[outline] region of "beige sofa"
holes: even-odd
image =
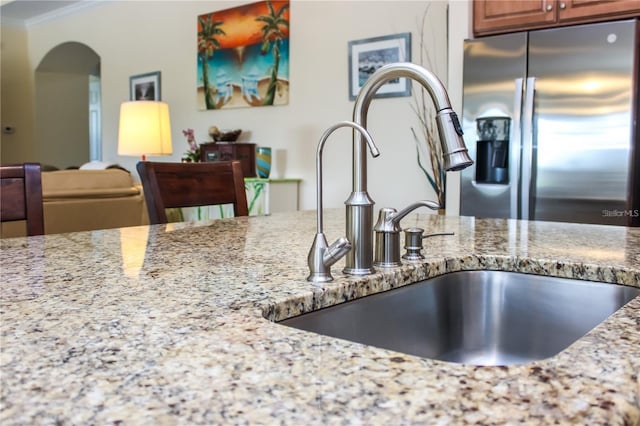
[[[148,224],[148,217],[141,186],[136,184],[128,171],[116,168],[103,170],[63,170],[42,172],[43,200],[45,233],[49,234],[133,226]],[[25,236],[24,223],[16,222],[2,223],[1,237]]]

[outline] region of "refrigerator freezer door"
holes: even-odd
[[[488,37],[465,42],[463,78],[464,82],[462,123],[465,143],[475,164],[461,172],[461,215],[482,217],[516,217],[517,200],[518,188],[518,167],[520,152],[519,144],[520,134],[518,123],[520,115],[520,103],[516,100],[522,96],[522,80],[525,76],[526,68],[526,33],[518,33],[500,36]],[[507,173],[507,183],[483,183],[476,179],[479,164],[495,164],[495,161],[478,162],[478,147],[483,143],[477,127],[482,117],[507,117],[511,119],[509,138]]]
[[[635,21],[621,21],[531,32],[529,36],[529,76],[535,77],[535,96],[533,110],[533,167],[531,173],[532,182],[530,203],[531,219],[590,223],[625,224],[627,218],[614,213],[626,210],[631,148],[632,103]]]

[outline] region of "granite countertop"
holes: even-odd
[[[416,215],[403,219],[403,226],[421,226],[428,233],[453,231],[456,235],[426,239],[425,260],[360,278],[342,276],[343,260],[331,268],[336,280],[319,288],[308,284],[306,257],[315,233],[315,211],[216,220],[208,222],[162,225],[1,240],[0,423],[4,426],[19,424],[279,424],[294,425],[359,424],[639,424],[640,415],[640,297],[631,302],[562,353],[545,360],[510,367],[480,367],[431,360],[292,329],[270,321],[455,270],[468,269],[503,269],[640,286],[640,229],[618,227]],[[344,234],[344,209],[325,213],[325,233],[330,241]]]

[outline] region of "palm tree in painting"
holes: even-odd
[[[202,70],[204,89],[204,93],[206,109],[215,109],[215,104],[213,91],[209,84],[209,65],[208,61],[212,58],[215,51],[220,48],[220,44],[216,36],[227,35],[220,27],[224,21],[214,21],[213,13],[209,15],[202,15],[198,17],[199,25],[201,29],[198,33],[198,58],[202,64]]]
[[[264,105],[273,105],[276,90],[280,55],[280,46],[285,35],[281,27],[289,28],[289,21],[283,17],[286,10],[289,9],[289,2],[286,3],[276,12],[270,0],[266,2],[269,9],[269,15],[257,16],[256,21],[264,23],[262,30],[262,39],[263,43],[261,49],[261,54],[265,55],[271,47],[274,63],[271,69],[270,81],[267,90],[266,96],[264,101]]]

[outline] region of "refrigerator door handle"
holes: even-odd
[[[525,95],[523,104],[522,121],[522,156],[521,179],[521,198],[520,202],[521,210],[521,219],[526,220],[530,220],[530,202],[532,175],[533,153],[533,118],[535,87],[535,77],[530,77],[526,79]]]
[[[520,168],[522,142],[521,127],[521,116],[524,78],[518,78],[514,80],[515,85],[514,94],[513,121],[510,131],[510,138],[511,142],[510,153],[510,204],[510,218],[519,218],[518,206],[519,204]]]

